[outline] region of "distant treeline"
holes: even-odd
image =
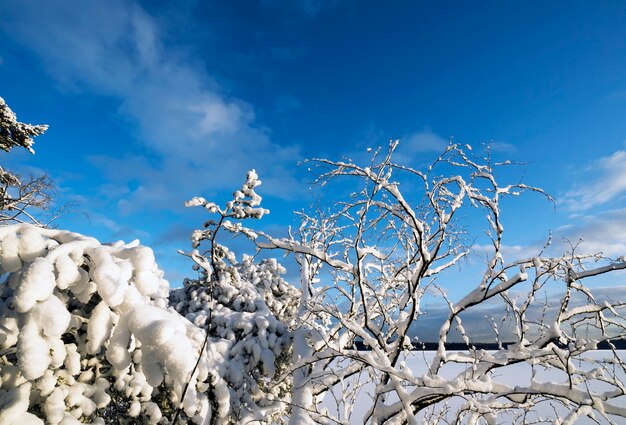
[[[496,343],[470,343],[469,345],[462,342],[450,342],[445,344],[446,350],[457,351],[464,351],[469,348],[477,350],[488,350],[493,351],[508,347],[515,344],[514,342],[504,342],[500,345]],[[626,340],[622,339],[614,339],[616,340],[604,341],[598,343],[596,350],[608,350],[613,349],[626,350]],[[436,351],[438,348],[438,342],[426,342],[416,341],[412,342],[413,347],[413,351]],[[355,348],[360,351],[368,351],[371,349],[362,342],[364,341],[356,341],[354,345]],[[565,347],[565,345],[557,341],[555,344],[561,347]]]

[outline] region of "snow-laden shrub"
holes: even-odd
[[[25,224],[0,227],[0,424],[29,423],[37,424],[112,423],[167,423],[178,407],[186,383],[190,383],[183,403],[184,413],[194,423],[206,423],[212,416],[226,417],[229,408],[228,393],[223,376],[226,372],[222,354],[228,350],[227,342],[211,341],[192,377],[205,332],[168,307],[169,286],[157,266],[152,250],[137,243],[104,245],[92,238],[65,231],[44,229]]]
[[[249,219],[258,219],[270,211],[259,207],[262,198],[253,190],[261,184],[254,170],[248,173],[246,181],[240,190],[234,192],[233,199],[223,208],[202,198],[194,198],[186,206],[203,206],[209,213],[217,215],[220,219],[207,221],[202,229],[194,231],[191,238],[193,251],[188,255],[195,261],[194,269],[199,271],[199,278],[186,280],[183,289],[172,291],[170,298],[177,311],[199,327],[208,330],[210,336],[228,341],[229,347],[226,357],[227,371],[224,376],[229,389],[231,409],[229,419],[230,423],[246,423],[253,420],[257,423],[278,423],[284,420],[289,411],[288,402],[293,379],[292,373],[286,371],[292,360],[292,334],[289,327],[294,323],[301,292],[283,280],[284,268],[272,259],[255,263],[252,257],[245,255],[239,263],[234,253],[218,241],[218,233],[234,234],[251,231],[243,227],[242,221]],[[202,253],[198,250],[204,246],[207,252]]]
[[[285,412],[275,405],[284,398],[291,388],[291,378],[281,376],[291,359],[291,336],[288,326],[294,319],[299,292],[280,277],[286,271],[274,260],[265,260],[255,265],[251,257],[245,256],[242,262],[220,273],[217,279],[207,281],[206,274],[198,279],[185,280],[184,287],[171,292],[171,301],[178,312],[201,328],[208,329],[211,336],[224,339],[229,343],[226,355],[226,372],[224,376],[230,392],[230,422],[235,423],[258,416],[265,416],[265,412],[272,412],[275,421]]]

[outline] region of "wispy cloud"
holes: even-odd
[[[139,239],[147,238],[148,234],[135,228],[121,224],[118,222],[104,215],[93,212],[89,214],[88,220],[93,223],[103,226],[111,231],[111,235],[116,238],[125,239],[132,237]]]
[[[449,142],[437,134],[428,129],[424,129],[424,130],[410,134],[401,139],[403,144],[402,148],[412,153],[435,152],[439,153],[445,150]]]
[[[585,169],[588,180],[575,185],[564,196],[562,203],[567,209],[573,212],[581,212],[617,199],[622,199],[626,193],[626,150],[620,150],[607,157],[603,157],[594,161]]]
[[[297,185],[292,169],[300,155],[297,147],[279,145],[271,140],[269,131],[257,123],[253,106],[224,92],[204,69],[185,56],[185,49],[168,48],[157,22],[136,2],[124,0],[101,2],[66,1],[58,3],[40,0],[26,8],[16,1],[5,2],[0,19],[5,35],[37,55],[50,73],[65,90],[94,93],[119,99],[120,113],[129,118],[152,160],[138,158],[133,151],[132,169],[118,158],[97,157],[91,160],[117,184],[136,182],[119,207],[129,209],[129,204],[137,204],[140,208],[172,205],[174,195],[179,205],[184,197],[207,190],[232,189],[239,185],[247,169],[256,167],[265,182],[265,193],[287,198]],[[182,186],[189,193],[181,194]]]
[[[504,154],[512,154],[517,153],[517,149],[516,146],[510,143],[501,141],[491,141],[489,144],[491,148],[491,151],[494,152]]]
[[[616,258],[620,256],[626,255],[626,208],[622,208],[604,212],[599,214],[577,217],[575,225],[569,225],[556,229],[555,236],[560,239],[560,247],[563,249],[569,248],[570,244],[577,245],[576,251],[580,253],[592,254],[600,253],[607,257]]]
[[[503,245],[501,253],[506,262],[513,262],[517,260],[534,257],[543,251],[545,256],[559,256],[574,249],[576,253],[593,255],[600,254],[609,258],[616,258],[626,255],[626,208],[622,208],[591,215],[577,216],[573,223],[560,226],[551,232],[551,246],[545,247],[548,238],[525,245]],[[489,245],[474,245],[472,249],[479,259],[493,254],[493,247]]]
[[[626,195],[626,150],[619,150],[609,156],[593,160],[585,170],[585,174],[589,176],[587,180],[573,185],[559,202],[570,215],[567,219],[568,223],[552,229],[552,244],[547,251],[547,255],[559,255],[574,248],[578,254],[601,254],[612,259],[626,254],[626,208],[614,201],[623,200]],[[545,242],[544,240],[525,246],[505,246],[502,251],[506,259],[517,259],[534,255],[540,252]],[[494,250],[489,246],[474,246],[477,254],[489,254]],[[603,211],[597,211],[599,206],[609,207]]]
[[[538,255],[542,251],[543,244],[539,243],[526,245],[510,245],[502,244],[500,252],[505,262],[510,263],[523,259],[530,258]],[[481,245],[478,244],[471,247],[473,251],[478,257],[483,259],[485,263],[487,262],[486,258],[490,258],[494,253],[494,248],[491,244]]]
[[[394,161],[398,163],[406,165],[417,166],[429,163],[445,150],[450,142],[428,128],[424,129],[400,136],[399,138],[400,142],[397,149],[394,153]],[[370,129],[365,139],[360,144],[365,147],[358,151],[353,151],[345,155],[357,162],[364,163],[368,162],[371,158],[371,149],[381,148],[382,152],[386,152],[389,142],[398,138],[397,136],[389,137],[389,135],[383,131],[376,129]]]

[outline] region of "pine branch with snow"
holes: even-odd
[[[53,184],[47,176],[31,177],[24,178],[12,172],[6,170],[0,166],[0,224],[27,222],[42,224],[41,220],[33,215],[33,210],[47,210],[52,202]],[[47,129],[48,125],[34,125],[18,122],[15,114],[0,96],[0,149],[8,152],[17,147],[22,147],[33,153],[34,138],[44,133]],[[55,212],[47,221],[48,223],[57,217]]]

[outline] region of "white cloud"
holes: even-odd
[[[403,148],[408,150],[412,153],[433,152],[441,153],[445,150],[449,142],[430,130],[426,129],[425,130],[407,135],[401,141]]]
[[[552,242],[543,255],[550,256],[560,256],[574,248],[577,254],[601,254],[606,257],[615,259],[626,254],[626,207],[592,215],[574,217],[574,223],[563,225],[554,229],[551,236]],[[537,240],[537,242],[526,245],[502,245],[502,254],[506,262],[511,262],[521,259],[536,256],[542,251],[547,240]],[[493,254],[493,247],[489,245],[473,245],[473,250],[481,258]]]
[[[288,198],[298,184],[292,170],[300,155],[296,146],[284,147],[271,141],[269,132],[256,123],[253,107],[241,100],[223,93],[216,82],[200,67],[192,65],[192,59],[184,55],[184,49],[170,49],[163,42],[164,37],[155,20],[133,1],[84,2],[80,1],[49,2],[42,0],[29,3],[28,7],[17,1],[5,2],[0,19],[5,34],[37,55],[50,73],[66,90],[83,91],[117,98],[120,103],[120,113],[130,118],[151,157],[156,155],[157,161],[134,161],[135,169],[123,165],[118,158],[99,157],[95,161],[112,181],[122,184],[131,180],[138,181],[139,188],[130,193],[122,203],[155,204],[165,207],[181,186],[188,185],[199,194],[204,190],[233,189],[240,184],[246,170],[256,167],[265,182],[265,193]],[[175,198],[178,205],[184,200],[180,195]]]
[[[626,254],[626,208],[620,207],[597,213],[589,213],[593,208],[604,205],[610,206],[615,205],[614,201],[623,200],[626,193],[626,150],[618,150],[609,156],[600,158],[591,162],[589,166],[585,168],[586,175],[590,176],[587,181],[574,185],[565,195],[561,203],[569,211],[574,214],[570,217],[572,224],[560,227],[555,232],[555,239],[561,239],[560,247],[564,249],[570,244],[577,246],[577,253],[601,253],[607,257],[616,258]]]
[[[577,184],[565,194],[562,204],[571,211],[576,212],[588,210],[596,206],[604,204],[617,199],[621,199],[626,193],[626,150],[620,150],[607,157],[603,157],[592,162],[586,169],[586,175],[593,175],[590,179],[584,182]]]
[[[542,245],[538,244],[526,245],[509,245],[503,244],[500,251],[503,258],[508,264],[522,259],[531,258],[538,255],[542,249]],[[495,252],[492,244],[481,245],[472,245],[472,251],[482,259],[486,261],[487,258],[491,258]]]
[[[590,254],[601,253],[605,256],[612,258],[616,258],[626,254],[626,208],[622,208],[609,211],[594,215],[577,217],[574,225],[563,226],[555,231],[555,239],[562,250],[567,249],[569,244],[578,244],[576,252]],[[562,239],[566,239],[565,243]]]
[[[504,154],[513,154],[517,152],[517,150],[516,146],[510,143],[499,141],[493,141],[489,143],[492,152],[494,152]]]
[[[148,234],[135,228],[123,225],[116,221],[104,215],[91,212],[88,217],[88,221],[92,222],[99,225],[103,226],[109,230],[113,236],[125,239],[129,237],[140,238],[142,239],[148,237]]]
[[[448,145],[449,141],[443,138],[427,128],[399,137],[400,142],[394,154],[394,162],[415,167],[419,164],[429,163],[445,150]],[[385,152],[388,146],[389,140],[385,140],[384,132],[375,132],[370,138],[374,140],[368,140],[366,146],[373,148],[381,147],[381,152]],[[365,162],[371,160],[371,153],[363,151],[353,153],[348,156],[358,162]]]

